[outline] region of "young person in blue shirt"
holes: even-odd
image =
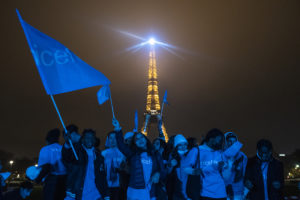
[[[211,129],[207,134],[203,142],[203,144],[199,146],[200,154],[200,167],[203,174],[202,181],[202,188],[200,192],[201,199],[209,200],[211,199],[222,200],[226,200],[227,198],[226,186],[222,174],[227,158],[235,156],[239,151],[242,145],[238,140],[232,145],[224,151],[223,150],[224,138],[224,134],[220,130],[216,129]]]
[[[106,171],[106,175],[109,189],[110,189],[110,199],[113,200],[119,200],[121,197],[120,178],[120,174],[121,166],[125,161],[125,156],[121,153],[117,147],[116,136],[115,132],[110,132],[108,135],[106,143],[106,147],[107,147],[103,152],[102,150],[102,155],[104,158],[105,167]]]
[[[150,142],[144,134],[138,132],[134,134],[131,145],[127,146],[124,141],[121,128],[119,122],[115,119],[113,119],[114,133],[115,131],[117,140],[117,145],[120,151],[125,155],[128,160],[130,168],[129,170],[130,176],[129,185],[127,191],[127,200],[151,200],[156,199],[155,184],[158,184],[160,180],[164,179],[166,174],[164,168],[162,158],[160,154],[154,152],[152,146]]]
[[[193,173],[189,171],[193,170],[191,165],[195,164],[198,152],[197,147],[193,148],[189,151],[188,146],[188,142],[183,135],[179,134],[175,136],[174,141],[174,150],[171,155],[167,166],[168,172],[170,178],[173,178],[173,188],[172,197],[170,197],[174,200],[184,200],[189,199],[186,193],[186,191],[188,175]]]
[[[40,150],[38,162],[38,167],[42,169],[39,175],[35,180],[39,184],[44,178],[43,193],[43,200],[63,200],[65,196],[66,173],[66,169],[62,161],[61,151],[63,146],[59,144],[60,130],[58,129],[53,129],[48,132],[46,137],[46,141],[47,145]]]
[[[247,156],[241,151],[239,151],[235,156],[227,157],[226,158],[227,160],[223,169],[222,174],[226,185],[227,197],[228,200],[239,200],[243,198],[244,194],[244,178],[247,162]],[[226,149],[230,148],[234,143],[238,141],[237,135],[235,133],[231,132],[227,132],[224,136],[225,136],[225,145],[224,149],[226,152]]]

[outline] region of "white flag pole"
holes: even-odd
[[[162,103],[161,115],[162,117],[164,105],[164,100]]]
[[[67,130],[64,123],[60,113],[57,106],[55,101],[53,97],[53,95],[50,95],[52,101],[56,110],[62,125],[64,129],[65,133],[67,133]],[[76,152],[74,148],[71,140],[69,138],[69,143],[71,147],[73,152],[76,159],[77,161],[78,159],[78,157]]]
[[[112,112],[113,118],[116,119],[115,117],[113,104],[112,101],[111,92],[109,87],[109,95],[110,93],[109,97],[110,95],[110,100]]]
[[[17,14],[20,22],[25,34],[25,36],[28,42],[30,49],[33,49],[32,46],[30,39],[30,37],[29,37],[27,32],[26,29],[23,24],[23,20],[18,10],[16,9]],[[54,99],[52,95],[50,95],[52,101],[56,110],[60,120],[66,133],[67,133],[67,132],[66,128],[59,111],[57,107]],[[76,153],[72,143],[69,138],[69,142],[71,146],[71,147],[76,158],[78,161],[78,157]],[[36,59],[37,61],[36,56],[33,52],[32,54],[34,58],[34,60],[37,66],[38,66]],[[44,84],[46,91],[48,91],[48,88],[46,84]],[[40,73],[42,79],[43,81],[43,78],[42,73]],[[38,69],[39,71],[39,68]]]
[[[151,116],[148,114],[147,113],[144,127],[143,131],[144,129],[144,133],[145,133],[147,128],[148,122]]]

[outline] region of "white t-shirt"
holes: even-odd
[[[116,176],[114,180],[111,177],[112,173],[114,173],[110,171],[114,168],[119,168],[121,163],[125,160],[125,156],[120,152],[118,148],[109,148],[103,151],[102,150],[102,155],[104,158],[105,165],[107,174],[107,181],[108,185],[110,188],[115,187],[120,187],[119,178],[119,174],[117,173],[114,175]]]
[[[50,173],[54,175],[65,175],[66,173],[66,169],[62,162],[62,158],[61,153],[62,147],[61,145],[57,143],[53,143],[44,147],[40,150],[38,164],[38,166],[41,166],[47,164],[51,164],[51,171]]]

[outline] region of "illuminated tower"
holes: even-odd
[[[145,119],[141,132],[146,135],[151,127],[157,128],[158,116],[159,116],[161,112],[161,108],[159,99],[158,86],[157,72],[156,61],[154,45],[155,41],[153,40],[149,40],[150,47],[149,58],[148,82],[147,93],[146,112],[145,110],[144,116],[145,114]],[[164,124],[162,124],[161,129],[159,132],[159,137],[164,137],[167,143],[168,137]]]

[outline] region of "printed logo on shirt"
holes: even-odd
[[[152,160],[150,159],[144,159],[142,158],[141,160],[142,164],[152,164]]]
[[[201,161],[200,164],[202,166],[214,165],[218,165],[218,161],[214,160],[211,160],[207,161]]]
[[[50,149],[50,151],[55,152],[59,152],[60,154],[61,150],[61,149],[56,148],[54,149]]]

